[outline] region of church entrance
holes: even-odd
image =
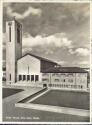
[[[47,84],[43,84],[43,88],[47,88]]]
[[[39,80],[39,75],[18,75],[18,81],[25,81],[38,82]]]

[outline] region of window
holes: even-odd
[[[55,79],[55,82],[59,82],[59,79]]]
[[[17,28],[17,42],[20,43],[20,30],[21,29]]]
[[[70,88],[70,85],[68,85],[68,88]]]
[[[19,81],[22,80],[22,75],[19,75]]]
[[[27,81],[31,80],[30,79],[30,75],[27,75]]]
[[[63,86],[65,87],[65,83]]]
[[[60,84],[58,84],[58,87],[60,87]]]
[[[81,86],[81,90],[83,88],[82,84]]]
[[[52,87],[52,84],[49,84],[49,87]]]
[[[68,85],[66,85],[66,88],[68,88]]]
[[[37,75],[35,75],[35,81],[39,81],[39,76]]]
[[[55,73],[53,73],[52,76],[55,76]]]
[[[61,73],[61,76],[66,76],[66,74],[65,73]]]
[[[31,81],[34,81],[34,75],[31,75]]]
[[[49,76],[49,74],[48,73],[44,73],[41,75],[45,76]]]
[[[68,73],[67,76],[73,76],[73,73]]]
[[[6,67],[2,67],[2,70],[5,71],[6,71]]]
[[[11,73],[10,75],[10,82],[11,80]]]
[[[76,88],[76,85],[74,85],[74,88]]]
[[[73,83],[73,79],[69,79],[68,82]]]
[[[26,76],[24,74],[23,77],[23,81],[26,80]]]
[[[71,88],[73,88],[73,85],[71,85]]]
[[[5,74],[7,73],[3,72],[3,76],[7,75]]]
[[[62,76],[58,73],[53,73],[52,76],[58,77]]]
[[[43,78],[42,81],[47,81],[48,83],[49,79]]]
[[[78,88],[80,88],[80,85],[78,85]]]
[[[65,78],[64,81],[65,83]]]
[[[11,26],[9,26],[9,42],[11,42]]]

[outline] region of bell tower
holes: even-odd
[[[21,56],[22,58],[22,26],[19,22],[15,20],[15,18],[11,21],[7,21],[6,24],[6,33],[7,37],[6,48],[6,83],[9,84],[15,83],[17,79],[17,61]]]

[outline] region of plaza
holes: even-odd
[[[30,122],[35,121],[36,122],[45,121],[53,121],[68,122],[85,122],[83,121],[88,122],[89,120],[89,116],[81,116],[68,114],[62,113],[53,112],[49,111],[44,111],[30,108],[29,110],[29,108],[17,107],[14,105],[16,104],[20,101],[29,96],[34,94],[35,93],[39,92],[41,89],[41,88],[25,87],[18,87],[20,86],[16,87],[12,86],[11,88],[9,87],[11,89],[20,89],[25,90],[20,92],[19,92],[15,94],[13,94],[3,99],[3,121],[23,121],[21,122],[26,121]],[[88,92],[87,94],[83,94],[85,97],[85,95],[88,96]],[[64,93],[62,90],[61,93]],[[86,97],[87,101],[89,100]],[[43,99],[40,100],[43,102]],[[33,118],[35,117],[38,119]],[[7,91],[9,90],[8,88]],[[34,103],[36,100],[33,102]],[[28,118],[29,116],[29,120]],[[88,107],[89,109],[89,106]]]

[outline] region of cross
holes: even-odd
[[[29,65],[28,67],[28,75],[29,73]]]

